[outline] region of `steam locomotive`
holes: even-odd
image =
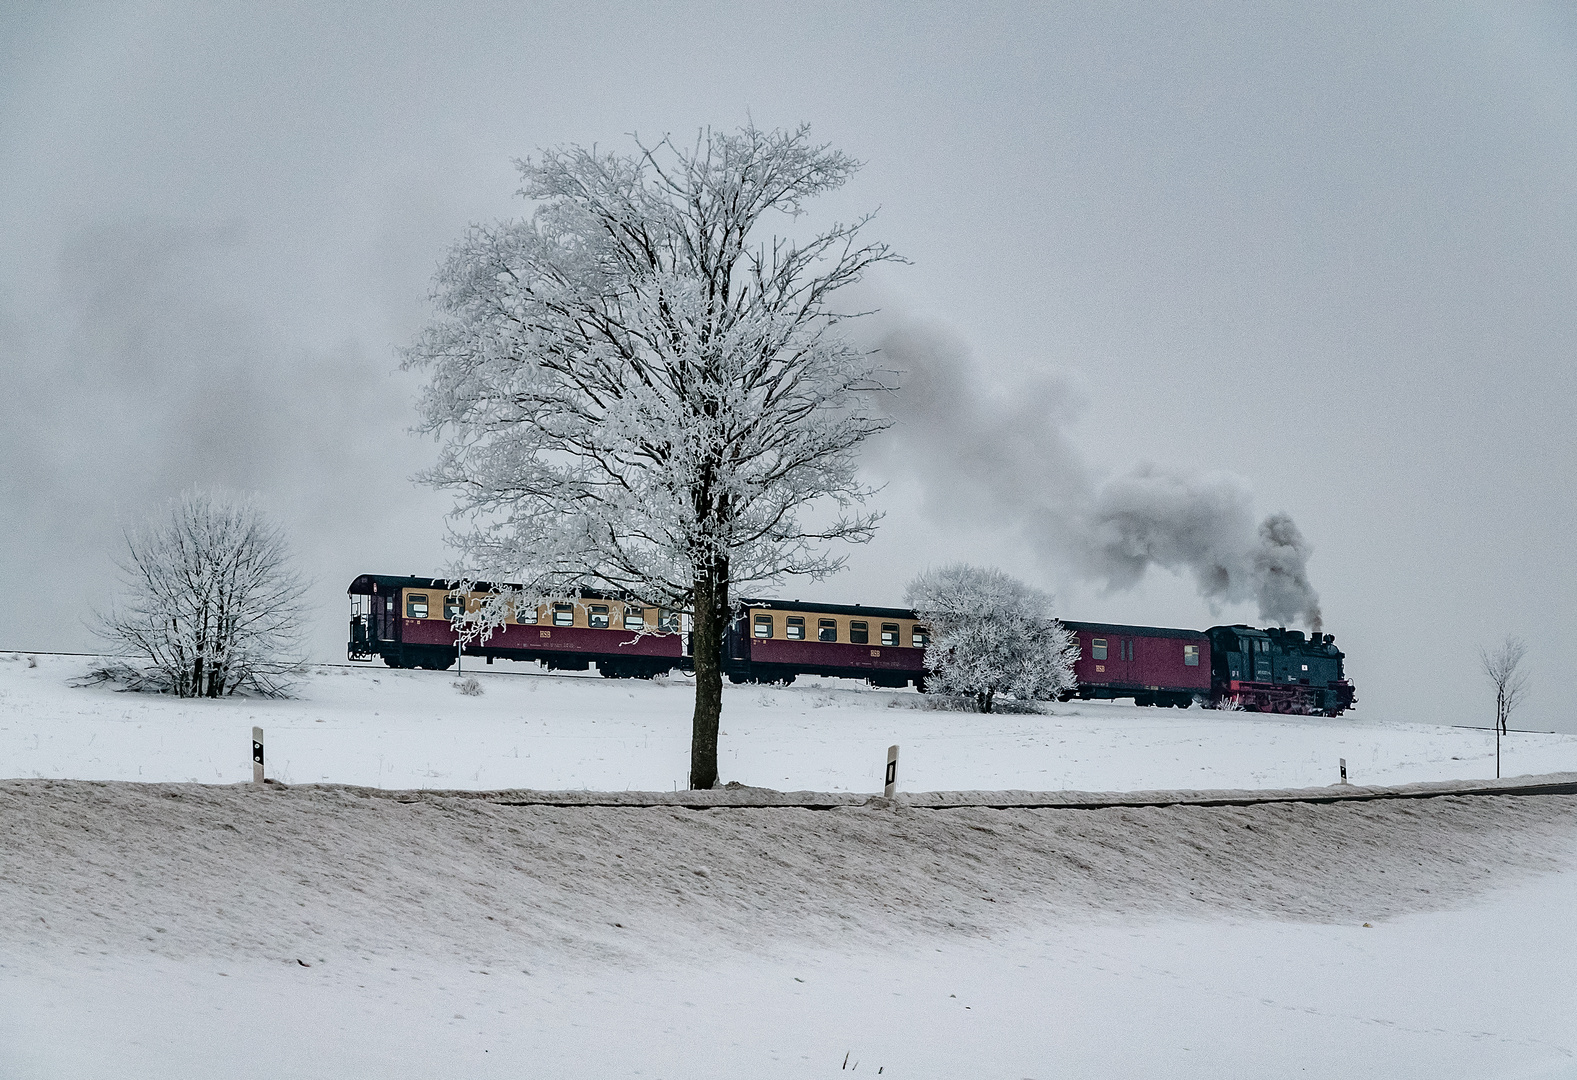
[[[1063,699],[1131,699],[1138,705],[1186,707],[1196,703],[1272,712],[1339,715],[1357,700],[1332,636],[1240,625],[1217,626],[1205,631],[1064,621],[1078,641],[1077,684]],[[724,634],[722,668],[732,683],[791,683],[799,674],[855,678],[880,687],[925,687],[924,655],[930,629],[907,609],[746,599]],[[586,671],[594,664],[604,677],[647,677],[692,667],[686,621],[680,614],[616,597],[587,594],[510,610],[506,621],[486,639],[464,645],[465,656],[539,662],[550,670]],[[389,667],[448,669],[461,653],[452,621],[462,612],[479,608],[484,594],[457,595],[442,579],[361,574],[350,584],[351,618],[347,655],[355,662],[381,657]]]

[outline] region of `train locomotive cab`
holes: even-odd
[[[1353,685],[1344,676],[1344,654],[1334,645],[1333,635],[1306,635],[1301,631],[1282,628],[1258,629],[1240,624],[1214,627],[1207,632],[1211,642],[1212,668],[1212,697],[1218,702],[1235,701],[1248,711],[1275,712],[1337,716],[1353,705],[1355,698]]]

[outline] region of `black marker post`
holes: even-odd
[[[254,726],[252,730],[253,783],[260,785],[264,783],[264,753],[263,728]]]
[[[884,798],[891,799],[895,796],[896,788],[896,777],[899,746],[893,745],[888,749],[885,777]]]

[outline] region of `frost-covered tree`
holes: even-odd
[[[437,317],[407,352],[406,363],[431,375],[421,402],[422,428],[445,439],[430,481],[458,492],[457,512],[473,525],[455,538],[468,576],[514,582],[538,598],[597,588],[691,615],[696,688],[690,784],[698,789],[715,786],[721,694],[720,642],[738,592],[795,576],[818,578],[840,567],[823,542],[868,540],[876,517],[855,511],[867,493],[856,479],[854,449],[886,423],[869,413],[863,393],[877,386],[869,358],[841,337],[831,295],[892,254],[859,238],[868,218],[786,236],[769,232],[769,218],[792,226],[810,198],[842,186],[858,168],[855,160],[809,139],[807,129],[766,132],[750,126],[734,134],[704,133],[689,148],[665,140],[624,157],[573,146],[518,163],[525,197],[536,204],[530,218],[472,228],[452,251],[435,279]],[[517,593],[499,593],[475,629],[498,623]]]
[[[1526,641],[1514,634],[1508,634],[1501,645],[1493,651],[1480,647],[1481,664],[1484,673],[1496,690],[1496,715],[1494,723],[1496,738],[1496,777],[1501,776],[1501,737],[1508,733],[1509,716],[1520,704],[1526,692],[1528,674],[1519,668],[1527,650]]]
[[[1498,733],[1504,734],[1508,731],[1509,716],[1521,703],[1527,688],[1527,673],[1519,668],[1527,652],[1526,642],[1520,637],[1511,633],[1494,651],[1480,647],[1482,669],[1497,692],[1495,725]]]
[[[125,535],[126,551],[118,566],[122,575],[122,592],[112,610],[100,619],[99,635],[147,666],[108,672],[184,697],[220,697],[244,688],[271,695],[283,691],[289,672],[300,664],[306,582],[293,567],[284,534],[253,502],[189,490]]]
[[[979,712],[991,712],[998,694],[1023,701],[1049,699],[1076,686],[1073,667],[1078,648],[1075,637],[1054,617],[1052,596],[1031,588],[997,570],[956,564],[919,575],[908,587],[907,602],[930,627],[931,639],[926,651],[929,689],[972,697]]]

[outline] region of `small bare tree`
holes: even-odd
[[[440,315],[406,354],[407,365],[431,374],[422,403],[423,429],[447,439],[431,482],[454,490],[476,529],[457,538],[467,573],[522,583],[527,601],[596,588],[690,615],[696,683],[690,785],[703,790],[715,786],[722,691],[720,644],[739,591],[796,576],[824,577],[843,563],[823,550],[824,540],[868,540],[875,516],[845,512],[868,494],[857,476],[854,450],[886,422],[868,411],[863,394],[877,385],[870,359],[841,336],[832,296],[890,253],[859,238],[865,219],[789,236],[771,233],[773,219],[790,225],[811,198],[841,187],[859,167],[854,159],[810,140],[806,129],[768,132],[749,127],[732,134],[705,131],[691,148],[664,140],[625,157],[573,146],[518,164],[534,214],[525,220],[475,227],[453,251],[438,275],[434,296]],[[493,595],[475,633],[501,622],[515,592]]]
[[[1518,635],[1508,634],[1501,646],[1493,651],[1480,647],[1482,669],[1497,691],[1495,724],[1496,740],[1496,777],[1501,775],[1500,739],[1509,731],[1509,717],[1525,695],[1528,674],[1519,668],[1527,650],[1526,642]]]
[[[244,688],[267,694],[284,692],[287,674],[301,663],[303,599],[308,585],[293,568],[282,529],[268,521],[254,503],[189,490],[125,536],[127,552],[118,564],[123,576],[123,593],[112,612],[100,618],[99,634],[122,651],[147,661],[147,666],[106,670],[109,675],[185,697],[220,697]]]
[[[1076,685],[1073,668],[1078,649],[1074,636],[1052,615],[1052,598],[996,570],[956,564],[920,575],[908,585],[908,603],[929,626],[932,635],[925,659],[935,690],[972,697],[979,712],[991,713],[998,694],[1006,694],[1019,701],[1047,700]]]

